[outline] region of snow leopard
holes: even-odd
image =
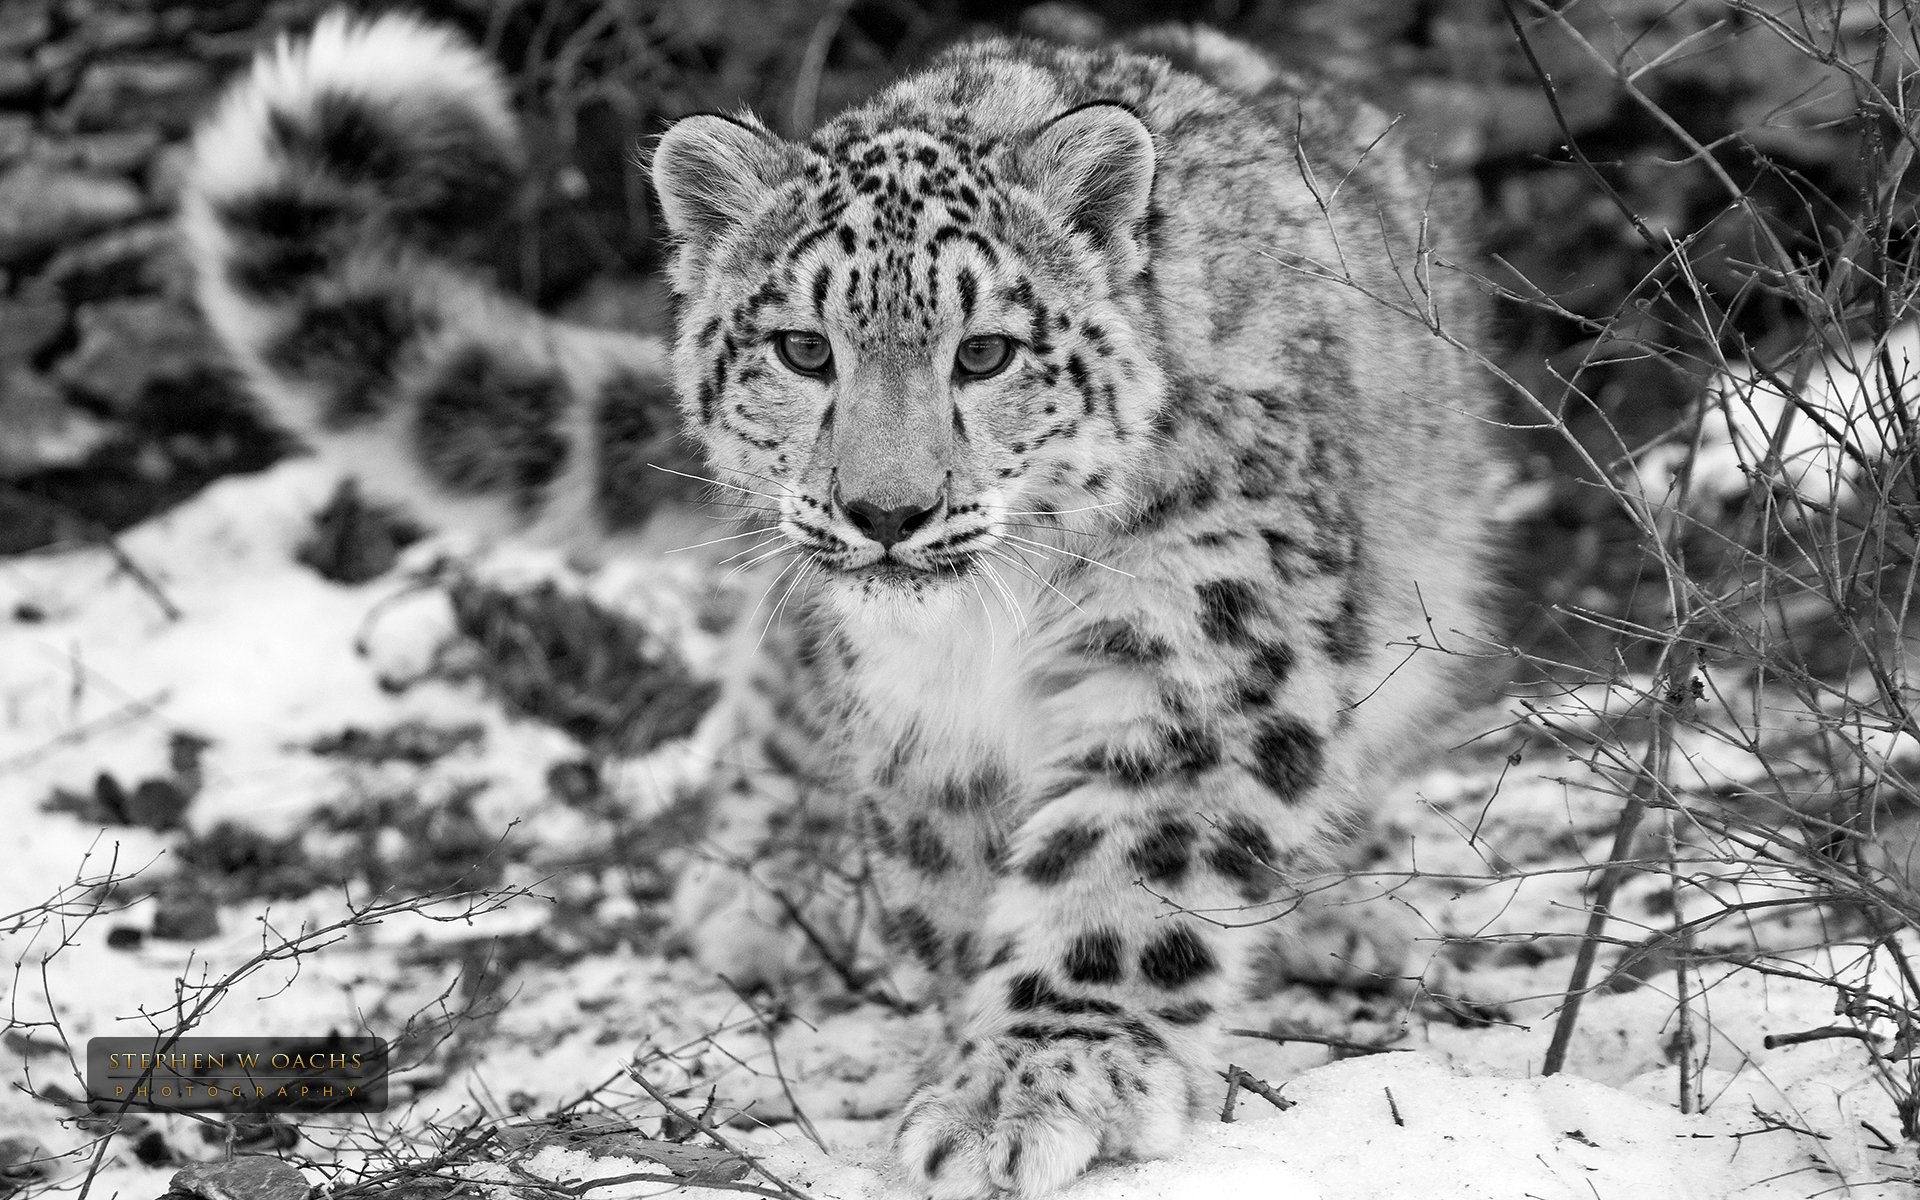
[[[454,33],[409,17],[333,17],[264,54],[198,130],[182,206],[201,307],[252,390],[288,427],[430,517],[620,550],[657,514],[674,418],[702,452],[719,501],[741,514],[780,615],[742,623],[742,665],[717,713],[730,749],[709,794],[715,854],[686,869],[675,910],[696,951],[749,974],[787,944],[763,897],[765,879],[817,877],[827,830],[850,831],[892,952],[934,978],[950,1031],[901,1109],[892,1143],[907,1187],[940,1198],[1048,1194],[1103,1159],[1172,1153],[1218,1084],[1217,1014],[1240,994],[1269,906],[1379,803],[1395,766],[1440,727],[1460,688],[1451,655],[1418,651],[1483,619],[1492,539],[1490,392],[1476,351],[1482,304],[1463,271],[1460,207],[1379,111],[1205,27],[1159,27],[1095,48],[1000,37],[963,43],[801,138],[782,137],[749,113],[685,115],[643,148],[669,243],[676,332],[670,352],[632,333],[562,323],[513,298],[476,265],[475,232],[512,205],[528,161],[498,70]]]

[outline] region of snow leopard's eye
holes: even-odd
[[[1013,358],[1013,345],[1010,339],[1002,335],[980,335],[965,339],[959,345],[955,360],[955,374],[958,379],[969,381],[989,378],[1003,371]]]
[[[775,342],[777,352],[782,362],[790,369],[800,374],[814,377],[826,375],[832,361],[832,350],[829,340],[822,334],[810,331],[787,331],[777,335]]]

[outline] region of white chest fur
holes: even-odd
[[[978,590],[963,585],[910,613],[862,612],[847,623],[846,631],[860,659],[852,682],[885,745],[913,738],[916,764],[929,774],[963,774],[986,758],[1015,766],[1033,761],[1049,741],[1046,712],[1028,684],[1050,639],[1047,630],[1033,623],[1034,598],[1014,583],[1005,595],[983,583]]]

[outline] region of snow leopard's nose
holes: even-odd
[[[842,502],[848,518],[861,533],[877,542],[885,549],[909,538],[926,524],[936,513],[940,506],[938,499],[933,504],[923,507],[911,504],[885,508],[865,500],[855,500]]]

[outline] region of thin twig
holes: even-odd
[[[1285,1097],[1270,1085],[1252,1075],[1237,1065],[1229,1064],[1226,1071],[1218,1073],[1228,1082],[1263,1098],[1280,1110],[1285,1111],[1295,1106],[1296,1102]],[[1223,1111],[1223,1119],[1228,1119]]]
[[[1764,1047],[1768,1049],[1824,1040],[1839,1039],[1857,1040],[1872,1045],[1879,1039],[1867,1029],[1855,1027],[1829,1026],[1794,1033],[1766,1035],[1763,1040]]]
[[[780,1059],[772,1017],[762,1012],[745,991],[722,974],[721,979],[733,994],[754,1013],[760,1024],[761,1031],[768,1048],[775,1076],[802,1132],[824,1153],[830,1153],[829,1147],[795,1096]]]
[[[720,1148],[738,1157],[795,1200],[813,1200],[809,1194],[781,1178],[756,1157],[740,1149],[718,1132],[710,1122],[690,1114],[649,1081],[636,1066],[629,1066],[627,1076],[673,1116],[704,1134]]]
[[[1287,1032],[1283,1033],[1250,1029],[1227,1029],[1227,1035],[1267,1040],[1283,1044],[1293,1043],[1318,1045],[1342,1051],[1357,1056],[1363,1056],[1382,1053],[1405,1052],[1411,1048],[1385,1043],[1369,1043],[1323,1035]]]

